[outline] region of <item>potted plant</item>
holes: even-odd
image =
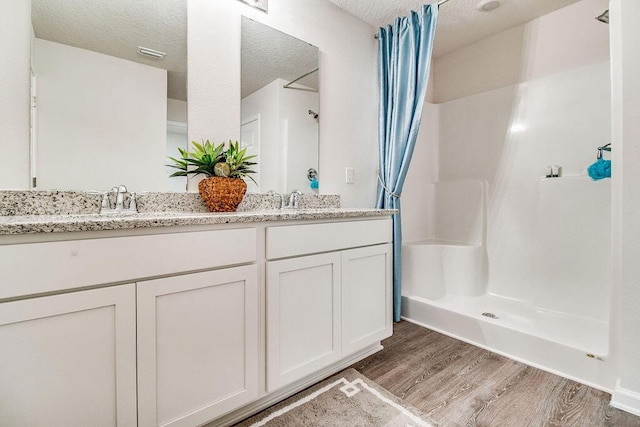
[[[181,158],[168,157],[172,164],[166,165],[179,170],[171,175],[171,177],[195,175],[203,174],[207,177],[200,181],[198,187],[200,195],[211,212],[230,212],[235,211],[242,200],[246,191],[247,185],[244,179],[245,177],[255,181],[249,174],[256,172],[250,168],[258,163],[252,161],[256,156],[246,154],[246,148],[240,149],[238,141],[234,143],[230,140],[225,150],[225,142],[218,145],[207,140],[201,144],[192,140],[193,151],[178,148]]]

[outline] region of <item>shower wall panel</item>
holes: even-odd
[[[586,176],[544,179],[539,182],[539,213],[537,255],[538,272],[533,304],[539,309],[554,311],[607,321],[609,316],[609,306],[612,273],[611,250],[611,180],[593,181]]]
[[[528,302],[548,300],[539,284],[538,246],[540,237],[538,215],[540,203],[538,183],[545,175],[547,165],[558,165],[562,168],[560,180],[573,176],[585,176],[587,167],[595,160],[596,148],[610,141],[610,74],[608,61],[550,75],[519,84],[440,104],[439,165],[439,181],[470,179],[483,179],[489,183],[487,246],[489,257],[489,292],[495,295]],[[567,190],[566,198],[574,191],[582,191],[585,198],[593,197],[593,202],[609,207],[611,199],[598,196],[598,183]],[[590,257],[574,256],[570,269],[585,269],[592,261]],[[579,289],[579,284],[563,282],[563,275],[558,275],[553,289]],[[576,233],[566,245],[585,246],[587,229],[584,234]],[[596,243],[601,247],[608,247],[608,240]],[[602,283],[603,288],[609,289],[610,283]],[[602,226],[606,231],[610,225],[603,222]]]

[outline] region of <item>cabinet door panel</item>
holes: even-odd
[[[161,425],[195,425],[206,422],[257,398],[257,342],[258,334],[256,265],[141,282],[138,285],[138,346],[139,416],[140,426]]]
[[[342,320],[343,324],[342,345],[342,355],[346,356],[392,335],[392,277],[391,244],[375,246],[342,251]]]
[[[0,304],[0,420],[0,424],[8,426],[82,426],[91,425],[136,426],[135,339],[135,284],[31,299]]]
[[[340,356],[340,257],[339,252],[270,262],[267,266],[267,390],[272,391],[297,380],[338,360]]]

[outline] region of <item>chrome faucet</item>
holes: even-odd
[[[298,209],[299,205],[299,197],[303,194],[301,190],[297,189],[294,189],[290,194],[288,203],[287,208],[296,209]]]
[[[116,205],[115,208],[117,210],[123,210],[124,208],[124,197],[127,192],[127,189],[125,185],[120,185],[117,189]]]
[[[128,192],[126,185],[113,186],[110,191],[104,194],[102,200],[100,213],[103,214],[130,212],[137,212],[135,193],[129,193],[128,202],[128,206],[125,206],[125,197]]]
[[[127,208],[128,211],[133,212],[137,212],[137,209],[136,194],[132,192],[129,195],[129,204]]]

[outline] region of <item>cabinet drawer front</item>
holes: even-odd
[[[334,251],[349,248],[392,242],[392,226],[390,217],[382,219],[315,224],[272,227],[267,228],[267,259],[275,259],[315,253]]]
[[[131,281],[142,278],[168,275],[186,271],[215,268],[222,266],[254,262],[256,258],[256,228],[240,229],[98,239],[0,246],[0,269],[3,275],[0,290],[0,299],[112,283]]]

